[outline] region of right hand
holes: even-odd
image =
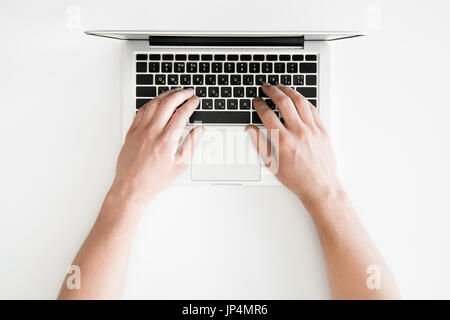
[[[271,130],[278,130],[279,136],[279,144],[273,146],[275,153],[278,153],[278,162],[276,154],[264,151],[272,148],[269,140],[260,133],[258,128],[252,125],[247,127],[247,131],[266,165],[273,170],[280,182],[297,195],[306,207],[312,205],[326,197],[341,194],[342,188],[338,177],[334,153],[328,135],[320,119],[316,108],[304,97],[294,89],[281,85],[273,86],[265,83],[262,88],[265,93],[276,105],[280,111],[285,122],[284,126],[281,122],[263,99],[259,98],[254,99],[255,109],[268,131],[269,135]]]

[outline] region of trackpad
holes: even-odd
[[[191,167],[191,179],[195,181],[259,181],[261,178],[261,167],[259,157],[247,133],[242,130],[214,130],[205,130],[193,156]]]

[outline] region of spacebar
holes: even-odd
[[[250,123],[250,112],[242,111],[195,111],[190,118],[190,123],[198,122],[209,123],[237,123],[241,124],[245,123],[246,124]]]

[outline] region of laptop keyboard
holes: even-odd
[[[168,54],[136,53],[136,109],[138,109],[151,99],[168,90],[179,87],[186,88],[193,88],[200,101],[197,109],[190,118],[191,123],[198,122],[214,124],[262,124],[252,105],[252,99],[258,96],[264,99],[280,118],[280,114],[275,104],[262,92],[261,85],[265,82],[276,84],[281,83],[295,89],[308,99],[313,105],[317,107],[318,81],[318,54]]]

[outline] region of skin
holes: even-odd
[[[246,129],[265,164],[274,171],[275,176],[302,201],[314,221],[321,243],[326,261],[332,297],[336,299],[399,299],[400,294],[391,272],[361,224],[338,178],[335,158],[329,138],[315,107],[296,91],[288,87],[263,84],[263,90],[277,106],[285,122],[281,122],[261,98],[254,99],[254,106],[269,134],[269,139],[254,126],[250,125]],[[198,99],[191,90],[171,90],[159,96],[140,108],[127,134],[124,145],[118,159],[115,178],[93,227],[74,260],[73,265],[79,266],[81,271],[81,289],[69,289],[64,280],[58,299],[119,299],[122,295],[129,255],[134,235],[142,214],[150,201],[176,177],[187,166],[202,130],[200,126],[191,130],[181,148],[177,150],[178,142],[182,131],[198,104]],[[369,276],[366,269],[375,265],[381,278],[381,288],[370,290],[366,284]],[[271,146],[270,134],[277,130],[279,137],[279,144]]]

